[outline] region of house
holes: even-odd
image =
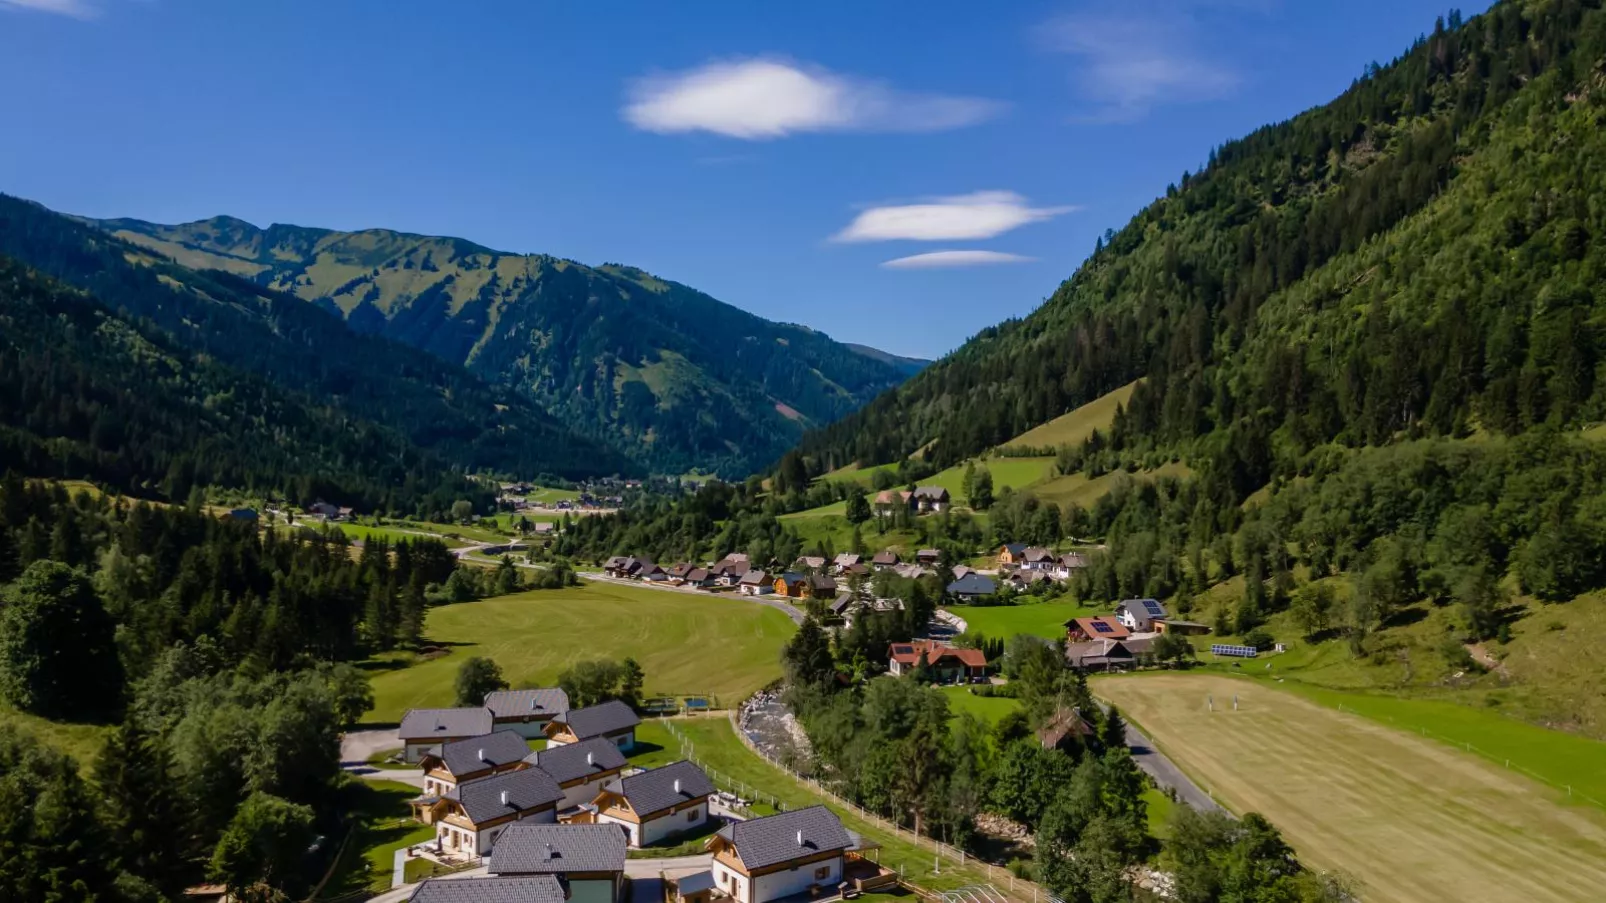
[[[561,688],[535,688],[531,689],[497,691],[487,694],[484,701],[485,707],[491,711],[493,718],[493,730],[511,730],[528,739],[544,736],[543,727],[551,719],[568,711],[569,705],[567,694]]]
[[[950,494],[948,490],[940,486],[922,486],[916,488],[913,493],[913,504],[920,513],[938,513],[948,509],[950,505]]]
[[[621,750],[629,752],[635,745],[635,730],[640,721],[634,711],[622,701],[612,700],[601,704],[578,709],[572,709],[548,722],[544,729],[548,747],[577,743],[595,738],[606,738]]]
[[[717,888],[737,903],[762,903],[806,893],[831,893],[843,877],[844,855],[855,843],[836,816],[823,806],[818,805],[775,815],[728,824],[710,839],[707,847],[713,854],[712,870]]]
[[[603,567],[606,574],[611,577],[620,578],[629,576],[632,568],[636,565],[636,560],[629,556],[612,556],[606,560]]]
[[[1021,590],[1029,590],[1039,585],[1050,581],[1050,577],[1042,570],[1028,570],[1022,569],[1010,575],[1007,580],[1014,589]]]
[[[669,580],[666,570],[648,560],[643,559],[638,561],[636,566],[630,574],[633,578],[651,582],[660,582]]]
[[[693,567],[686,575],[683,581],[684,585],[703,588],[714,585],[714,577],[707,568]]]
[[[838,585],[835,579],[823,574],[816,574],[805,578],[806,593],[810,598],[819,599],[833,598],[837,593]]]
[[[1097,730],[1076,707],[1061,707],[1055,713],[1036,733],[1042,749],[1057,749],[1065,751],[1074,751],[1097,736]]]
[[[536,535],[541,536],[550,535],[556,533],[558,524],[550,522],[534,522],[532,526],[533,531]]]
[[[998,554],[998,561],[1000,566],[1013,565],[1020,565],[1023,561],[1024,555],[1028,547],[1023,543],[1007,543],[1002,546]]]
[[[774,591],[778,594],[790,598],[803,598],[807,592],[807,578],[801,573],[788,571],[777,577],[774,583]]]
[[[246,508],[235,508],[230,510],[227,516],[233,520],[249,523],[256,523],[259,519],[259,515],[255,508],[244,507]]]
[[[857,598],[849,593],[841,593],[827,607],[828,612],[834,617],[841,619],[845,622],[850,620],[852,611],[856,606]]]
[[[1078,570],[1084,569],[1089,565],[1085,553],[1072,551],[1062,554],[1057,558],[1052,571],[1055,578],[1061,580],[1067,580]]]
[[[560,814],[572,809],[590,804],[608,781],[618,777],[628,762],[616,744],[608,739],[599,737],[579,742],[552,747],[528,754],[524,761],[547,772],[565,793],[559,806]]]
[[[691,563],[681,562],[673,566],[666,572],[669,582],[677,584],[684,582],[686,575],[695,567]]]
[[[900,577],[908,579],[916,579],[933,575],[935,572],[930,569],[914,563],[908,563],[893,567],[892,571]]]
[[[962,602],[971,602],[979,598],[992,595],[997,591],[997,584],[990,578],[975,572],[971,572],[949,584],[946,588],[947,592]]]
[[[942,555],[939,549],[922,549],[917,551],[916,556],[916,560],[919,564],[926,565],[935,565],[941,562]]]
[[[1069,667],[1081,670],[1096,671],[1118,670],[1132,667],[1135,660],[1131,651],[1124,645],[1125,641],[1105,638],[1068,643],[1065,649],[1066,662]]]
[[[765,571],[759,570],[750,570],[739,580],[739,592],[746,595],[762,595],[771,593],[775,591],[775,587]]]
[[[623,828],[632,847],[646,847],[703,827],[709,818],[709,798],[715,791],[714,785],[700,768],[687,760],[610,781],[593,802],[598,823],[616,825]]]
[[[568,903],[617,903],[624,897],[626,886],[624,871],[627,854],[626,838],[618,829],[607,825],[566,825],[516,824],[507,828],[499,839],[487,865],[490,875],[519,877],[546,876],[556,878],[567,891]]]
[[[866,564],[861,561],[850,565],[842,569],[838,576],[846,578],[862,578],[870,576],[872,572],[871,568]]]
[[[932,678],[940,682],[959,682],[984,678],[986,670],[986,656],[979,649],[967,649],[944,645],[930,640],[917,639],[906,643],[893,643],[889,650],[889,673],[899,677],[917,671],[923,660]]]
[[[437,841],[443,852],[479,857],[491,854],[497,838],[508,825],[522,821],[551,824],[556,822],[556,809],[564,794],[552,777],[540,768],[524,768],[460,784],[442,797],[433,820],[437,830]]]
[[[1163,620],[1157,620],[1153,622],[1153,629],[1159,633],[1172,633],[1185,636],[1194,635],[1204,635],[1210,633],[1212,628],[1206,624],[1167,617]]]
[[[528,877],[485,877],[445,879],[433,878],[422,881],[408,899],[408,903],[566,903],[566,893],[556,877],[544,875]]]
[[[826,558],[819,556],[801,556],[794,563],[794,567],[804,571],[817,571],[823,569],[826,563]]]
[[[975,569],[965,565],[958,565],[953,568],[951,573],[955,580],[962,579],[969,574],[976,573]]]
[[[1167,616],[1167,611],[1159,601],[1152,599],[1130,599],[1118,603],[1115,609],[1115,618],[1131,632],[1135,633],[1152,631],[1155,620],[1164,620]]]
[[[397,733],[403,745],[403,760],[410,764],[418,764],[426,753],[438,753],[442,744],[488,734],[493,730],[493,716],[489,709],[482,706],[444,709],[412,709],[405,714]]]
[[[326,519],[337,519],[340,515],[340,508],[332,504],[319,501],[307,507],[306,512],[315,515],[320,516]]]
[[[891,516],[901,508],[907,510],[913,507],[913,493],[909,491],[886,490],[878,493],[873,502],[872,507],[876,516],[881,517]]]
[[[1073,618],[1065,623],[1068,641],[1079,642],[1097,639],[1110,639],[1117,640],[1124,639],[1130,635],[1130,631],[1116,619],[1110,616]]]
[[[481,736],[442,744],[438,752],[426,754],[419,763],[423,774],[423,795],[418,802],[438,800],[463,783],[524,767],[530,749],[524,738],[509,729]]]
[[[850,568],[860,565],[863,560],[863,556],[856,553],[839,553],[833,560],[832,564],[834,572],[841,574],[845,572]]]
[[[1052,568],[1056,560],[1056,556],[1049,549],[1040,547],[1028,547],[1023,551],[1020,564],[1023,569],[1033,571],[1045,571]]]
[[[877,553],[872,559],[872,566],[877,570],[881,570],[897,566],[901,560],[898,554],[890,548]]]

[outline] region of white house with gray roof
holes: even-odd
[[[560,688],[535,688],[531,689],[494,691],[485,697],[484,704],[492,713],[495,730],[514,730],[526,739],[543,736],[543,728],[547,722],[569,710],[569,702],[566,692]]]
[[[551,875],[559,879],[568,892],[570,903],[618,903],[625,888],[624,876],[627,848],[624,834],[612,825],[556,825],[514,824],[503,832],[487,865],[490,874],[501,876]]]
[[[524,768],[461,784],[443,796],[440,803],[441,814],[434,819],[440,848],[446,853],[477,857],[490,855],[501,832],[515,822],[556,823],[557,806],[563,799],[563,791],[549,774],[538,768]]]
[[[823,806],[816,806],[725,825],[707,844],[713,855],[712,870],[717,888],[738,903],[763,903],[809,892],[815,888],[833,890],[843,878],[845,852],[856,844],[837,817]]]
[[[482,707],[437,709],[411,709],[404,716],[398,730],[398,736],[403,745],[403,760],[411,764],[419,763],[426,753],[438,753],[442,744],[488,734],[493,731],[493,716],[489,709]]]
[[[641,720],[626,703],[618,700],[611,700],[600,704],[572,710],[554,718],[545,725],[544,731],[549,747],[575,743],[599,737],[612,741],[621,750],[628,752],[634,748],[635,730]]]
[[[567,897],[558,879],[550,874],[525,877],[487,877],[477,878],[427,879],[420,883],[409,898],[409,903],[565,903]]]
[[[646,847],[687,832],[703,828],[709,817],[709,798],[716,789],[703,770],[686,760],[611,781],[594,800],[597,823],[616,825],[624,830],[632,847]]]
[[[561,812],[592,803],[608,782],[618,777],[627,765],[626,757],[610,739],[594,738],[581,742],[553,747],[528,754],[524,761],[540,768],[552,776],[563,790],[565,795],[559,807]]]
[[[515,732],[504,730],[481,736],[442,744],[438,751],[426,754],[419,763],[424,775],[424,799],[443,796],[462,783],[506,771],[522,768],[530,751],[527,742]]]

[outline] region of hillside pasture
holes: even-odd
[[[1015,605],[993,606],[953,606],[948,610],[966,621],[971,632],[982,634],[990,638],[1006,639],[1017,634],[1029,634],[1051,639],[1062,639],[1065,634],[1064,623],[1072,618],[1089,616],[1098,612],[1079,603],[1057,601]]]
[[[1428,903],[1441,900],[1564,903],[1595,898],[1606,883],[1606,814],[1592,807],[1567,804],[1565,794],[1477,756],[1350,712],[1327,707],[1268,683],[1197,673],[1145,675],[1097,679],[1094,692],[1117,705],[1175,762],[1235,812],[1260,812],[1277,825],[1305,862],[1321,868],[1341,870],[1364,881],[1363,899],[1380,903]],[[1215,700],[1214,713],[1206,709],[1207,695]]]
[[[460,663],[472,656],[490,656],[513,686],[552,685],[561,671],[578,660],[634,657],[644,668],[648,692],[709,693],[730,706],[780,676],[779,651],[794,629],[790,620],[777,610],[727,595],[702,595],[597,583],[569,589],[536,591],[431,609],[426,623],[426,643],[451,650],[435,658],[391,653],[363,663],[372,675],[375,705],[368,718],[373,723],[396,723],[408,708],[452,706],[453,681]]]
[[[1134,381],[1056,418],[1031,429],[1004,443],[1000,447],[1054,448],[1065,446],[1079,446],[1096,430],[1108,431],[1112,424],[1117,408],[1127,404],[1138,383]]]
[[[1156,469],[1131,473],[1124,471],[1114,471],[1091,479],[1081,472],[1052,478],[1033,486],[1031,491],[1040,501],[1053,502],[1063,508],[1071,504],[1077,504],[1084,508],[1089,508],[1114,489],[1122,480],[1148,480],[1163,477],[1185,478],[1191,475],[1191,470],[1185,465],[1178,462],[1170,462]]]

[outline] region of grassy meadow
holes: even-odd
[[[683,593],[599,583],[561,590],[537,591],[430,609],[426,626],[427,643],[450,649],[450,653],[429,659],[413,654],[388,653],[363,664],[371,673],[376,704],[368,719],[374,723],[397,723],[408,708],[453,705],[453,679],[461,661],[476,655],[495,659],[512,686],[551,684],[565,667],[582,659],[634,657],[643,667],[649,692],[707,693],[730,705],[780,676],[779,651],[795,628],[780,611],[732,597]]]
[[[1003,447],[1043,448],[1080,445],[1096,430],[1107,431],[1113,423],[1116,409],[1128,402],[1137,385],[1134,381],[1059,417],[1037,426],[1003,444]]]
[[[947,697],[949,709],[953,715],[972,714],[990,726],[995,725],[1011,712],[1019,708],[1019,700],[1006,697],[984,697],[972,694],[970,686],[959,685],[942,687],[941,692]]]
[[[1022,633],[1053,639],[1063,638],[1065,634],[1064,622],[1072,618],[1100,613],[1077,602],[1055,601],[1048,602],[1002,606],[954,606],[948,610],[966,621],[970,631],[994,638],[1004,639]]]
[[[1569,805],[1565,794],[1484,758],[1353,712],[1347,698],[1344,711],[1271,683],[1207,673],[1167,673],[1098,679],[1094,692],[1116,704],[1182,768],[1236,812],[1259,811],[1278,826],[1303,859],[1318,867],[1341,870],[1364,881],[1364,899],[1381,903],[1427,903],[1440,900],[1560,903],[1589,899],[1606,883],[1606,813],[1592,806]],[[1412,711],[1431,712],[1438,725],[1470,727],[1475,708],[1456,713],[1408,706]],[[1563,749],[1578,739],[1556,734],[1529,738],[1531,754]],[[1518,727],[1486,714],[1480,734],[1487,743]],[[1606,749],[1595,743],[1597,774]],[[1217,701],[1214,713],[1205,708],[1207,694]]]

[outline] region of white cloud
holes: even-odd
[[[1156,105],[1216,99],[1231,93],[1241,82],[1241,76],[1230,66],[1210,59],[1196,49],[1195,22],[1187,10],[1173,5],[1135,14],[1126,6],[1118,13],[1078,13],[1056,18],[1040,27],[1040,36],[1050,50],[1071,55],[1081,61],[1075,76],[1085,96],[1098,106],[1093,119],[1124,121],[1140,118]]]
[[[0,0],[0,10],[27,10],[67,16],[72,18],[83,19],[95,18],[99,11],[85,0]]]
[[[891,269],[914,269],[947,268],[1033,262],[1036,258],[1011,253],[968,249],[964,250],[947,250],[923,253],[885,261],[879,266]]]
[[[630,87],[622,116],[638,129],[660,133],[708,132],[749,140],[772,139],[799,132],[854,131],[930,132],[970,126],[999,114],[1005,106],[999,102],[978,98],[905,92],[877,83],[776,59],[758,58],[712,63],[696,69],[641,78]]]
[[[1009,191],[983,191],[965,195],[935,198],[921,203],[872,207],[863,211],[845,228],[833,237],[834,242],[857,242],[898,240],[937,241],[974,240],[991,238],[1028,224],[1043,221],[1079,208],[1068,206],[1036,208],[1029,205],[1024,197]]]

